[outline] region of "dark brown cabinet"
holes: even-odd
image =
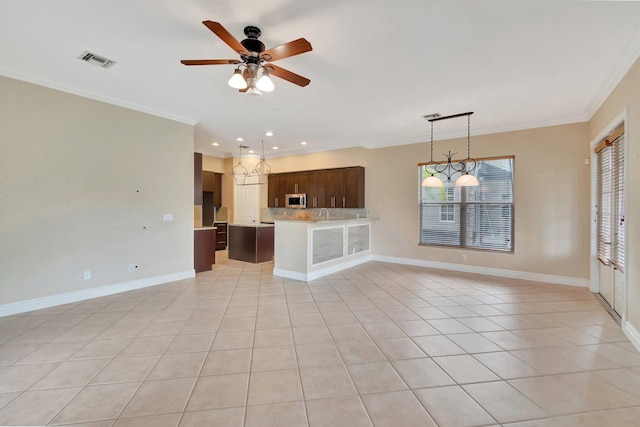
[[[344,169],[344,189],[342,199],[344,209],[345,208],[365,208],[364,197],[364,168],[360,167],[350,167]]]
[[[216,250],[222,250],[226,249],[227,245],[227,222],[216,222],[213,226],[217,227],[216,232]]]
[[[194,231],[194,268],[196,272],[207,271],[212,269],[212,264],[215,264],[215,259],[216,229],[199,229]]]
[[[271,174],[268,178],[268,207],[278,207],[278,194],[279,188],[280,174]]]
[[[202,176],[202,153],[194,153],[194,205],[202,205],[203,203]]]
[[[221,201],[222,181],[222,174],[209,171],[202,171],[202,191],[206,193],[212,193],[213,199],[212,197],[213,206],[218,207],[222,205]]]
[[[255,263],[267,262],[273,260],[274,250],[274,226],[246,226],[233,224],[229,226],[229,245],[228,257],[229,259]]]
[[[283,173],[285,174],[273,174],[269,176],[268,183],[268,207],[285,207],[285,196],[290,193],[289,188],[289,174]]]
[[[342,168],[274,174],[269,177],[268,188],[268,207],[284,207],[284,194],[295,193],[307,194],[307,208],[365,208],[364,193],[364,167],[348,167]]]
[[[334,174],[332,169],[325,170],[320,170],[316,172],[317,181],[316,188],[316,199],[317,201],[316,206],[311,206],[316,208],[332,207],[331,203],[333,190],[333,178]]]
[[[210,171],[207,171],[203,170],[202,173],[202,191],[205,192],[213,192],[214,190],[214,186],[213,181],[214,173]]]

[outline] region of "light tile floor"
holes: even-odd
[[[192,279],[0,319],[0,425],[191,426],[381,427],[502,425],[517,426],[640,426],[640,355],[597,301],[586,289],[372,262],[308,283],[272,277],[272,263],[253,265],[220,258],[214,269]]]

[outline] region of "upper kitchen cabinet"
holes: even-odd
[[[275,202],[277,195],[277,187],[278,183],[275,182],[279,180],[279,174],[272,174],[268,176],[267,188],[268,196],[267,207],[276,207]]]
[[[325,208],[334,207],[332,203],[334,196],[333,186],[334,178],[333,169],[328,169],[324,170],[320,170],[316,171],[316,176],[317,180],[316,187],[316,202],[314,207],[321,208]]]
[[[288,185],[289,179],[288,174],[271,174],[268,179],[268,207],[285,207],[285,196],[288,192]]]
[[[297,194],[308,193],[309,188],[309,172],[305,171],[306,172],[297,172],[287,173],[288,177],[287,194]]]
[[[222,205],[222,175],[224,174],[218,173],[214,173],[213,181],[214,195],[214,206],[219,207],[223,206]]]
[[[209,192],[213,193],[213,206],[218,207],[222,205],[221,201],[222,183],[222,174],[209,171],[202,171],[202,192]]]
[[[365,208],[365,203],[364,199],[365,191],[365,186],[364,167],[349,167],[344,169],[344,178],[343,207],[346,208]]]
[[[209,192],[213,192],[214,190],[214,186],[213,181],[214,177],[214,173],[210,171],[207,171],[203,170],[202,173],[202,191]]]
[[[202,153],[194,153],[194,205],[202,205],[203,203],[202,171]]]
[[[274,174],[270,175],[268,185],[268,207],[285,207],[285,194],[307,194],[307,208],[364,208],[364,167],[349,167],[344,168],[316,170]]]

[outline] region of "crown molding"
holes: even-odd
[[[48,88],[113,105],[155,116],[194,126],[198,123],[198,120],[187,118],[166,112],[157,110],[122,100],[98,94],[73,87],[41,78],[23,74],[6,68],[0,67],[0,75],[25,82]]]
[[[585,113],[589,121],[602,105],[640,57],[640,28],[636,33],[624,50],[623,54],[619,61],[611,70],[605,79],[589,104],[585,107]]]

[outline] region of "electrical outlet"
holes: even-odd
[[[173,220],[173,214],[164,214],[163,217],[163,221],[168,222],[174,221]]]
[[[84,271],[84,275],[83,273],[84,280],[90,280],[91,278],[91,271]]]
[[[461,258],[462,262],[466,262],[466,255],[462,255]]]

